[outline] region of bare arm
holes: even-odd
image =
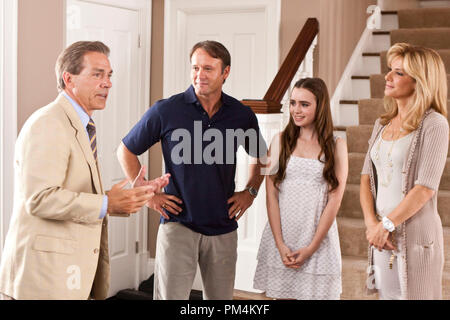
[[[378,220],[376,218],[376,213],[374,205],[374,201],[373,196],[370,189],[370,177],[366,174],[361,175],[360,192],[360,202],[364,217],[365,224],[367,229],[374,226],[374,225],[378,224]]]
[[[228,199],[228,204],[232,204],[229,210],[229,218],[238,220],[252,204],[255,198],[250,194],[248,190],[244,190],[239,192],[235,192],[232,197]],[[264,178],[264,176],[261,171],[262,165],[259,159],[258,159],[256,164],[249,164],[249,179],[246,188],[252,187],[258,190]]]
[[[274,176],[268,176],[266,180],[266,203],[267,209],[268,219],[276,245],[279,247],[284,244],[282,234],[280,213],[279,202],[279,191],[275,188],[274,181]]]
[[[434,193],[434,191],[426,187],[420,185],[416,185],[399,204],[387,217],[393,222],[396,227],[417,213],[423,206],[426,202],[430,200]],[[390,233],[383,226],[382,222],[377,222],[376,224],[369,227],[366,232],[369,243],[379,250],[383,248],[385,249],[394,250],[396,248],[388,238]]]
[[[293,267],[294,259],[290,257],[292,250],[285,243],[283,238],[279,204],[279,190],[276,188],[274,183],[275,175],[278,170],[279,148],[279,143],[280,135],[277,135],[272,142],[268,155],[268,161],[264,169],[267,175],[266,180],[266,202],[268,221],[278,250],[282,261],[286,267],[298,268],[294,265]]]
[[[125,173],[126,177],[131,184],[138,175],[141,168],[140,162],[137,156],[134,154],[121,142],[117,150],[117,156],[120,164],[124,173]]]
[[[335,171],[339,184],[339,186],[328,195],[328,201],[320,219],[317,229],[312,241],[309,246],[314,253],[316,251],[327,234],[336,217],[339,210],[345,189],[348,173],[348,160],[347,145],[345,139],[338,139],[336,143],[335,164]]]
[[[280,143],[281,133],[274,137],[269,150],[265,168],[265,173],[267,174],[266,183],[266,204],[267,210],[268,220],[276,245],[279,249],[283,246],[285,246],[282,234],[280,213],[279,202],[279,190],[275,186],[274,181],[279,168]]]
[[[260,172],[263,166],[260,161],[259,158],[257,164],[250,164],[249,169],[250,174],[249,175],[249,179],[246,187],[250,187],[251,186],[259,190],[261,184],[264,179],[264,175]]]
[[[393,222],[396,227],[405,221],[413,216],[431,199],[435,192],[434,190],[428,188],[421,185],[415,185],[406,196],[400,203],[387,217]]]

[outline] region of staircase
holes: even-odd
[[[436,49],[443,59],[448,73],[447,79],[450,80],[450,8],[421,8],[395,11],[383,12],[383,19],[389,18],[393,30],[373,31],[373,37],[380,37],[370,50],[362,53],[362,57],[366,65],[362,70],[373,70],[377,67],[379,74],[356,74],[351,77],[354,95],[340,102],[341,124],[356,122],[351,117],[357,120],[357,125],[346,126],[346,132],[349,156],[349,174],[346,189],[339,214],[337,218],[343,259],[343,288],[342,299],[377,299],[376,295],[368,296],[364,293],[367,265],[367,245],[363,216],[359,201],[359,192],[360,174],[374,122],[383,111],[384,82],[384,75],[387,71],[386,58],[386,39],[389,39],[389,45],[399,42],[406,42]],[[443,282],[443,293],[444,299],[450,299],[450,157],[447,162],[438,193],[438,210],[441,217],[444,230],[445,262]]]

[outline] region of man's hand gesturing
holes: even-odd
[[[121,214],[125,215],[138,212],[150,199],[154,196],[155,192],[166,186],[169,182],[170,175],[168,174],[150,181],[146,181],[145,178],[146,169],[143,165],[141,169],[132,185],[132,189],[123,189],[129,181],[125,179],[113,186],[112,189],[106,192],[108,199],[108,208],[107,212],[110,214],[121,215]]]

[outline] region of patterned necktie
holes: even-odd
[[[96,129],[94,121],[90,118],[87,126],[86,126],[88,133],[90,141],[91,149],[92,149],[95,160],[97,161],[97,154],[96,135]]]

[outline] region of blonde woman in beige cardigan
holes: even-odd
[[[386,75],[385,100],[386,113],[375,122],[361,176],[360,200],[364,215],[367,239],[369,243],[369,263],[367,285],[368,293],[374,293],[378,291],[380,299],[442,299],[442,277],[444,261],[443,232],[441,220],[437,210],[437,192],[446,161],[449,141],[449,127],[447,117],[447,85],[445,67],[440,57],[434,50],[401,43],[392,46],[386,55],[390,69]]]

